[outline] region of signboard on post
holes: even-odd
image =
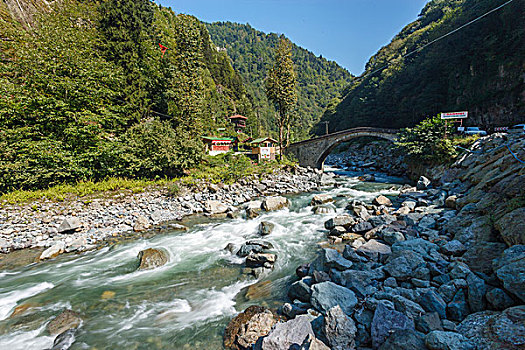
[[[261,159],[271,159],[271,151],[270,147],[261,147],[260,150],[260,155]]]
[[[464,119],[468,117],[468,111],[463,111],[461,112],[457,112],[441,113],[441,119]]]

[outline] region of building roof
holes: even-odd
[[[242,119],[246,120],[249,118],[241,115],[232,115],[234,116],[230,116],[229,119]]]
[[[204,136],[200,137],[205,140],[214,141],[233,141],[234,139],[235,138],[221,137]]]
[[[264,137],[266,138],[259,138],[254,140],[249,143],[254,144],[258,144],[268,140],[269,141],[276,143],[277,141],[269,137]]]

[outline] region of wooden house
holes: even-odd
[[[248,118],[244,116],[240,115],[234,115],[230,117],[229,116],[230,122],[232,122],[234,124],[234,128],[237,133],[239,133],[243,131],[246,127],[246,121]]]
[[[254,158],[256,157],[258,161],[265,160],[276,160],[276,151],[277,141],[271,138],[267,137],[265,138],[259,138],[252,141],[250,143],[252,150],[252,154]]]
[[[215,155],[228,152],[233,149],[234,138],[222,137],[217,137],[203,136],[202,139],[204,143],[206,148],[206,152],[210,155]]]

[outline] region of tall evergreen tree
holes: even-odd
[[[279,143],[282,155],[283,148],[284,130],[289,128],[290,118],[290,113],[297,102],[296,79],[293,62],[291,58],[291,42],[283,36],[281,36],[278,47],[276,48],[274,64],[266,79],[266,93],[268,98],[275,106],[278,112],[277,117],[277,122],[279,130]]]

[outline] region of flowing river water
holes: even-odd
[[[84,321],[77,334],[73,349],[222,349],[222,334],[229,320],[237,313],[254,304],[276,307],[286,300],[287,287],[292,281],[296,266],[313,260],[319,247],[317,243],[326,239],[325,221],[338,214],[313,215],[310,202],[315,192],[290,196],[291,208],[263,214],[253,220],[196,218],[189,219],[190,230],[185,232],[170,232],[148,238],[141,238],[79,255],[64,255],[51,261],[0,272],[0,349],[43,349],[52,347],[54,337],[46,334],[45,325],[66,307],[80,313]],[[256,279],[242,274],[241,269],[243,260],[223,249],[229,242],[239,246],[249,239],[258,238],[257,229],[262,220],[275,223],[274,231],[263,239],[271,242],[278,257],[274,270]],[[348,202],[354,200],[369,200],[380,194],[395,195],[400,179],[376,175],[377,182],[360,182],[355,174],[343,172],[335,187],[330,187],[323,191],[335,197],[336,212],[341,213]],[[160,247],[169,251],[170,259],[168,264],[155,270],[137,271],[138,254],[142,249]],[[256,283],[261,287],[246,297],[246,287]],[[24,311],[12,316],[15,307]]]

